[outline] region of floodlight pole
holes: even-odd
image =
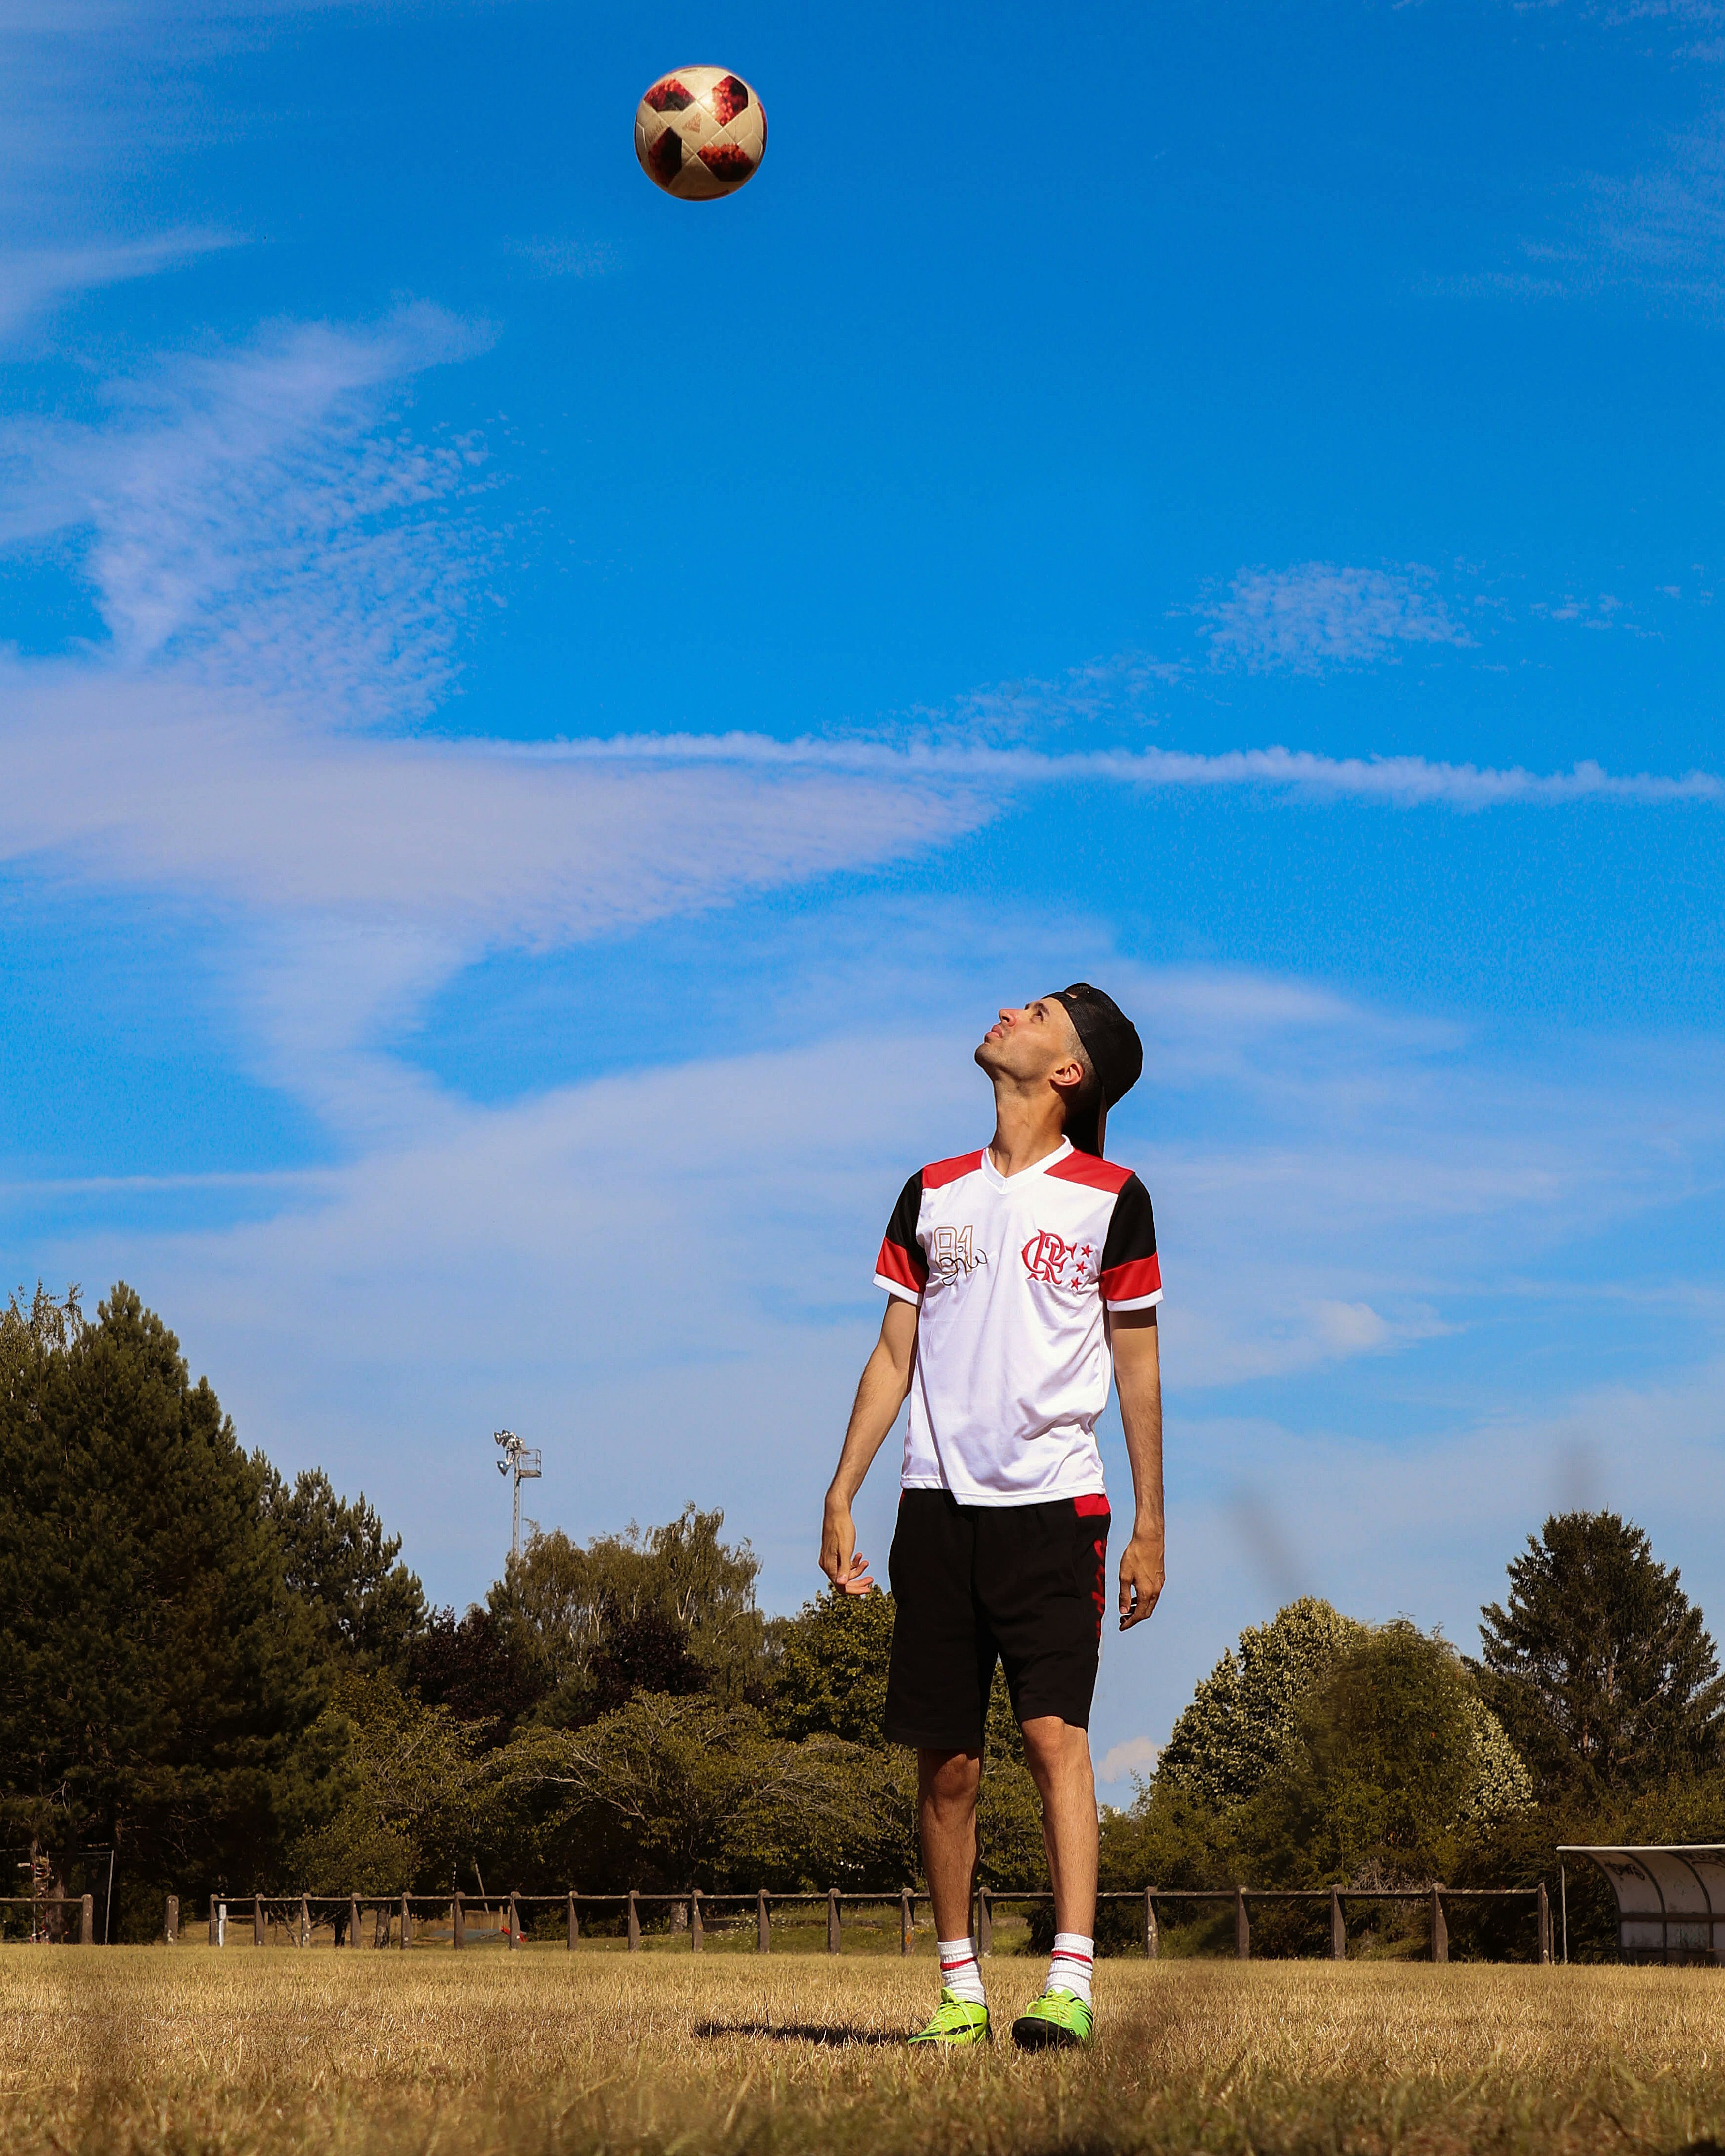
[[[513,1475],[513,1497],[511,1559],[512,1563],[518,1560],[520,1553],[521,1483],[526,1479],[542,1479],[541,1451],[538,1447],[529,1447],[512,1432],[506,1430],[494,1432],[494,1441],[505,1455],[496,1463],[500,1474]]]

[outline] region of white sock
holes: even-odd
[[[980,2005],[987,2004],[973,1939],[967,1936],[957,1940],[937,1942],[943,1986],[961,2000]]]
[[[1093,1938],[1088,1936],[1058,1933],[1055,1938],[1045,1992],[1062,1989],[1076,1994],[1088,2008],[1092,2003]]]

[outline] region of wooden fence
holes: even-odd
[[[722,1910],[753,1911],[757,1953],[771,1951],[773,1909],[802,1905],[825,1909],[827,1953],[842,1953],[845,1908],[897,1907],[901,1954],[911,1954],[917,1903],[928,1897],[907,1888],[895,1895],[829,1891],[824,1893],[709,1893],[699,1889],[686,1892],[512,1894],[495,1899],[509,1948],[522,1946],[521,1911],[548,1907],[564,1912],[567,1948],[579,1945],[583,1912],[614,1913],[624,1917],[629,1952],[642,1949],[642,1909],[685,1910],[691,1952],[703,1951],[706,1918]],[[1428,1949],[1434,1963],[1449,1960],[1448,1906],[1457,1902],[1524,1902],[1536,1921],[1537,1959],[1548,1965],[1553,1958],[1551,1917],[1547,1887],[1452,1889],[1440,1882],[1428,1889],[1373,1890],[1154,1889],[1104,1892],[1098,1902],[1137,1905],[1143,1953],[1154,1959],[1161,1950],[1159,1908],[1172,1904],[1233,1905],[1235,1956],[1250,1958],[1252,1905],[1307,1902],[1328,1905],[1330,1958],[1347,1958],[1347,1909],[1358,1903],[1425,1904],[1429,1913]],[[413,1942],[418,1912],[448,1912],[452,1948],[465,1947],[472,1899],[458,1892],[450,1897],[264,1896],[212,1898],[209,1908],[208,1943],[219,1943],[228,1922],[249,1922],[254,1945],[264,1946],[272,1922],[284,1922],[297,1945],[309,1945],[320,1910],[333,1912],[349,1948],[362,1946],[365,1916],[373,1917],[372,1945],[405,1949]],[[973,1928],[981,1953],[991,1953],[995,1911],[1053,1901],[1048,1892],[1009,1892],[983,1888],[974,1905]],[[178,1933],[178,1900],[169,1897],[163,1931],[171,1942]],[[84,1940],[90,1940],[90,1900],[84,1897]],[[492,1900],[477,1904],[489,1914]]]
[[[75,1907],[78,1912],[78,1944],[89,1945],[95,1942],[94,1897],[89,1893],[78,1897],[61,1895],[0,1897],[0,1908],[24,1908],[32,1911],[32,1935],[39,1938],[47,1936],[55,1923],[64,1930],[68,1913]]]

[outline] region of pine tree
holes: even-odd
[[[14,1835],[35,1835],[57,1851],[111,1842],[118,1851],[117,1895],[141,1915],[161,1888],[195,1894],[219,1879],[236,1888],[254,1885],[272,1861],[275,1779],[296,1734],[316,1712],[323,1656],[309,1612],[285,1590],[280,1548],[263,1511],[261,1466],[246,1457],[208,1381],[192,1382],[173,1335],[121,1284],[90,1326],[63,1308],[57,1325],[38,1307],[0,1321],[0,1804]]]
[[[429,1621],[421,1583],[399,1559],[401,1537],[385,1535],[382,1522],[362,1494],[352,1502],[339,1497],[322,1469],[301,1472],[290,1486],[259,1453],[253,1460],[259,1472],[264,1506],[280,1544],[286,1588],[310,1607],[337,1660],[355,1671],[403,1677],[413,1644]]]
[[[1645,1532],[1611,1512],[1554,1514],[1508,1568],[1511,1588],[1507,1607],[1493,1604],[1482,1610],[1481,1687],[1548,1795],[1603,1789],[1631,1794],[1674,1774],[1703,1771],[1717,1763],[1725,1747],[1725,1682],[1702,1615],[1681,1589],[1679,1573],[1656,1562]]]

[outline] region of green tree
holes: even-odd
[[[1399,1620],[1372,1632],[1342,1657],[1300,1702],[1289,1747],[1249,1805],[1242,1839],[1255,1848],[1275,1884],[1306,1885],[1373,1876],[1389,1883],[1419,1883],[1452,1871],[1461,1845],[1461,1817],[1481,1766],[1468,1677],[1458,1658],[1445,1644]]]
[[[1210,1887],[1238,1878],[1264,1885],[1306,1886],[1353,1879],[1420,1879],[1448,1873],[1469,1845],[1531,1801],[1532,1781],[1500,1723],[1478,1697],[1469,1674],[1447,1645],[1403,1621],[1375,1630],[1342,1616],[1324,1602],[1292,1604],[1270,1625],[1251,1629],[1197,1690],[1147,1788],[1128,1812],[1104,1819],[1103,1883],[1113,1887]]]
[[[298,1750],[301,1772],[286,1871],[296,1884],[325,1892],[393,1893],[444,1887],[495,1830],[507,1767],[480,1750],[480,1729],[406,1695],[386,1676],[349,1672],[339,1678],[328,1702]]]
[[[895,1617],[893,1597],[880,1591],[858,1598],[833,1590],[804,1604],[795,1618],[778,1622],[773,1628],[774,1657],[768,1712],[775,1732],[793,1739],[822,1732],[866,1746],[885,1745],[882,1722]]]
[[[548,1671],[531,1636],[521,1625],[498,1620],[490,1609],[474,1604],[458,1620],[451,1606],[432,1611],[412,1641],[408,1660],[409,1684],[427,1705],[445,1707],[457,1719],[481,1726],[488,1748],[505,1742],[511,1728],[540,1706],[549,1688]]]
[[[244,1455],[207,1380],[192,1381],[172,1333],[121,1283],[87,1325],[74,1304],[14,1306],[0,1324],[0,1723],[1,1799],[10,1830],[66,1849],[110,1841],[117,1850],[121,1910],[155,1928],[163,1886],[183,1893],[265,1875],[275,1851],[277,1776],[318,1707],[324,1658],[307,1610],[285,1588],[280,1550],[261,1505],[262,1469]]]
[[[1275,1767],[1294,1730],[1301,1703],[1341,1658],[1366,1639],[1367,1629],[1317,1598],[1303,1597],[1284,1607],[1269,1625],[1244,1629],[1236,1650],[1227,1650],[1178,1718],[1158,1762],[1158,1777],[1180,1784],[1215,1810],[1251,1797]]]
[[[1612,1512],[1553,1514],[1509,1567],[1508,1601],[1482,1610],[1481,1658],[1475,1666],[1483,1695],[1532,1768],[1542,1792],[1635,1792],[1717,1766],[1725,1742],[1725,1681],[1701,1614],[1681,1589],[1679,1573],[1656,1562],[1645,1532]]]
[[[333,1652],[354,1669],[404,1675],[414,1642],[428,1621],[424,1599],[418,1578],[398,1561],[402,1537],[385,1536],[382,1522],[362,1495],[352,1502],[340,1497],[321,1468],[300,1473],[291,1486],[258,1453],[264,1507],[282,1548],[284,1579],[288,1589],[307,1605]]]
[[[861,1598],[831,1592],[806,1604],[795,1618],[775,1624],[771,1641],[775,1651],[768,1713],[774,1733],[798,1741],[830,1737],[879,1752],[888,1749],[882,1722],[895,1620],[894,1599],[879,1591]],[[996,1666],[985,1723],[983,1775],[978,1808],[979,1855],[983,1879],[991,1886],[1040,1888],[1046,1884],[1046,1854],[1042,1835],[1040,1803],[1029,1770],[1003,1671]],[[914,1784],[911,1754],[901,1754]]]
[[[488,1598],[497,1619],[517,1629],[542,1666],[547,1697],[540,1710],[542,1719],[577,1727],[613,1710],[636,1692],[704,1693],[728,1702],[761,1701],[765,1691],[764,1625],[754,1594],[759,1563],[747,1543],[728,1546],[720,1539],[724,1514],[690,1507],[665,1527],[598,1537],[580,1546],[560,1532],[534,1535]]]
[[[528,1728],[511,1748],[511,1773],[554,1795],[589,1876],[664,1888],[775,1887],[784,1892],[831,1884],[886,1887],[910,1882],[915,1779],[901,1758],[819,1735],[793,1743],[774,1739],[757,1709],[702,1695],[684,1697],[646,1694],[580,1729]]]
[[[1527,1810],[1536,1800],[1532,1774],[1514,1747],[1501,1721],[1471,1686],[1465,1697],[1464,1707],[1473,1745],[1474,1772],[1463,1795],[1459,1822],[1465,1834],[1477,1835],[1510,1815]]]

